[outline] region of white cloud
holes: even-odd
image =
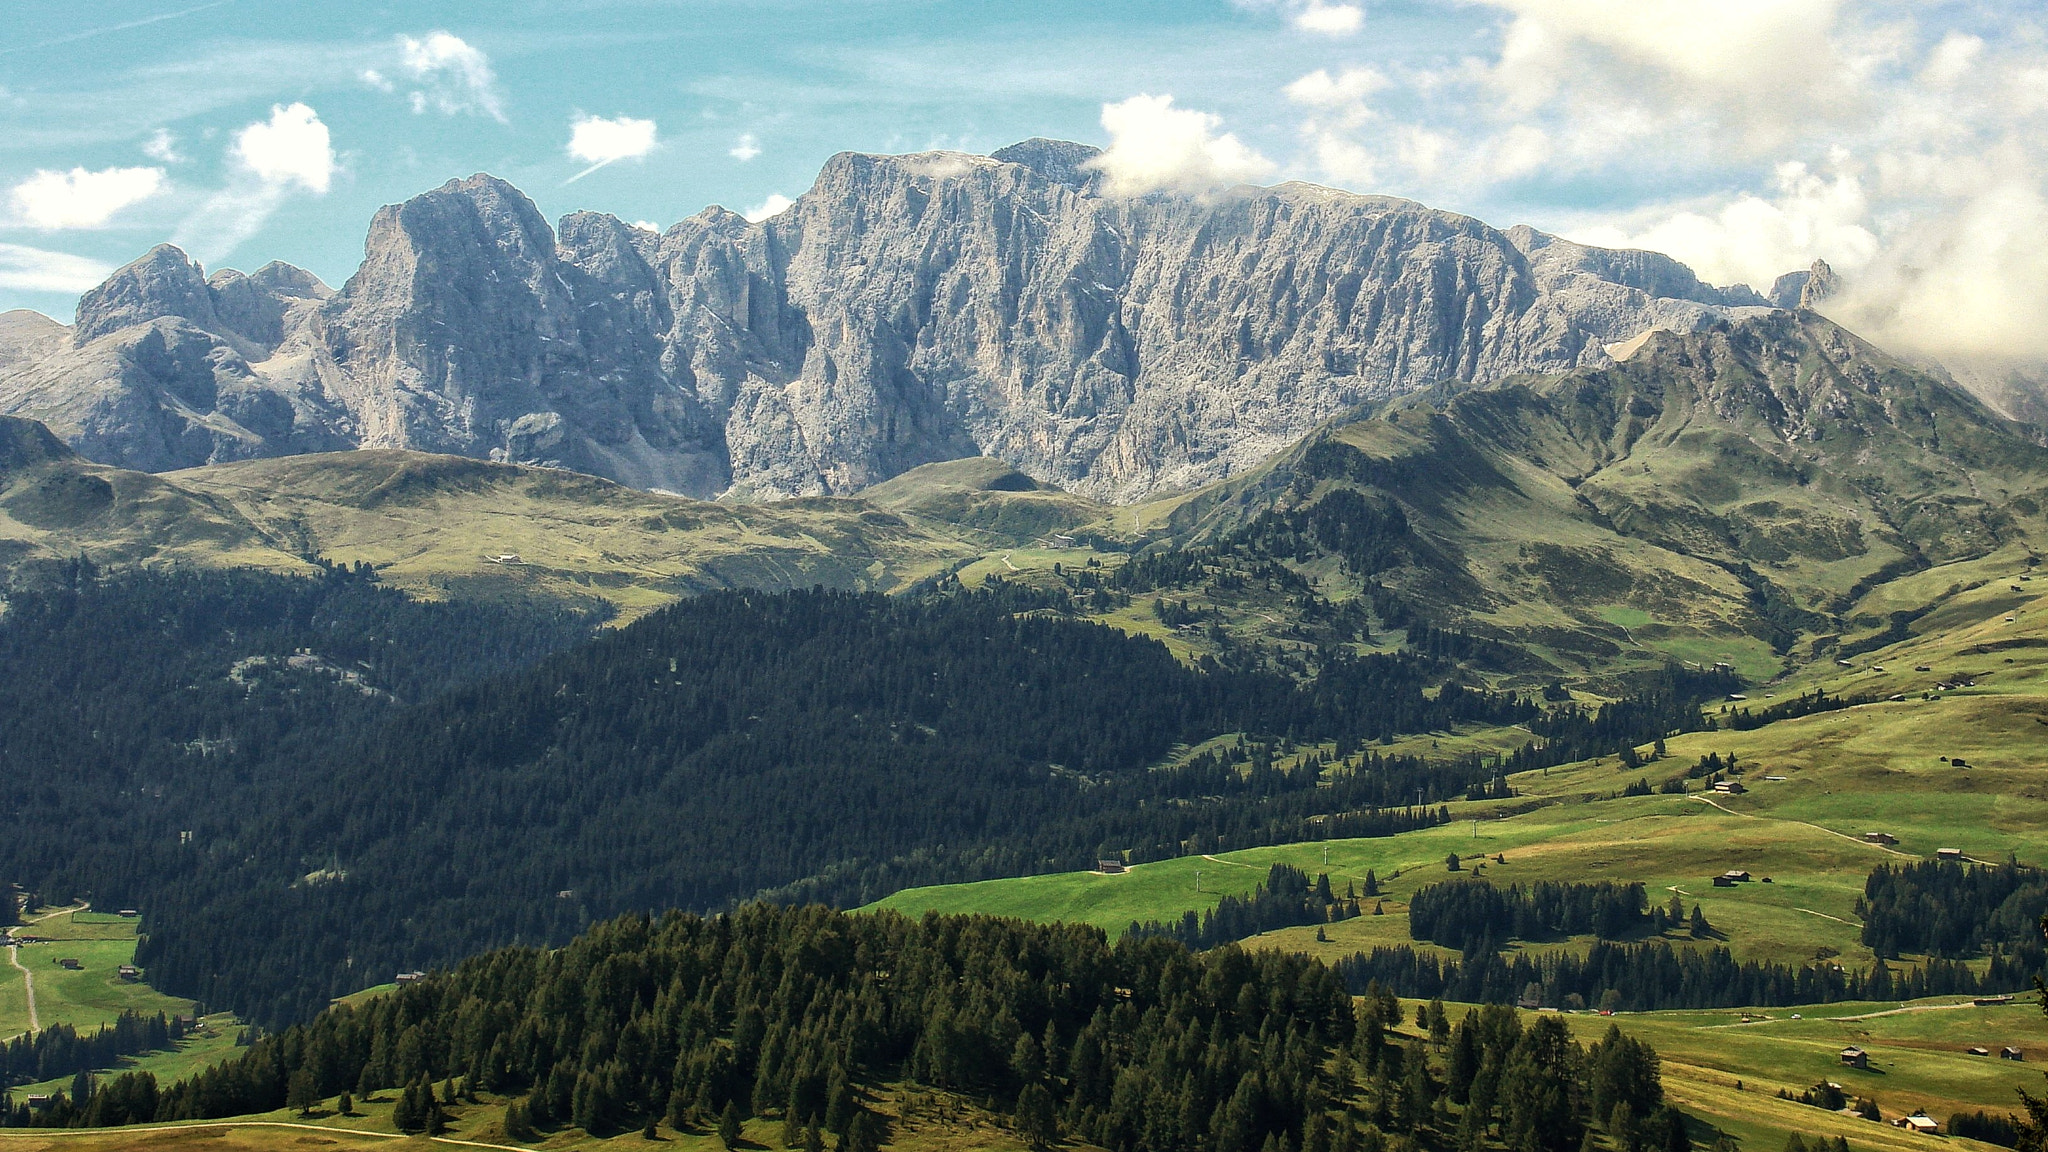
[[[13,212],[19,221],[40,229],[94,228],[103,225],[123,208],[156,195],[164,186],[164,170],[153,167],[121,167],[92,171],[79,167],[66,172],[39,170],[12,189],[11,200]]]
[[[419,87],[408,94],[414,113],[422,113],[430,107],[445,115],[482,114],[504,123],[503,100],[487,54],[445,30],[436,30],[421,38],[401,35],[398,39],[399,66]],[[364,80],[389,92],[391,83],[373,69],[363,73]]]
[[[263,183],[283,189],[295,185],[319,195],[327,192],[337,165],[329,130],[310,106],[296,102],[290,105],[274,105],[270,121],[252,123],[236,132],[229,157]]]
[[[794,200],[779,193],[773,193],[766,197],[763,203],[743,212],[743,216],[750,222],[758,223],[778,215],[794,205]]]
[[[613,118],[579,115],[572,122],[572,132],[567,151],[572,158],[590,165],[568,181],[574,182],[618,160],[643,158],[657,146],[656,123],[650,119],[638,119],[624,116]]]
[[[380,91],[388,93],[395,91],[395,83],[379,70],[375,68],[365,68],[359,74],[359,79],[365,84]]]
[[[1533,222],[1583,241],[1667,251],[1715,283],[1746,282],[1757,288],[1823,257],[1845,275],[1845,290],[1827,305],[1828,313],[1888,348],[1943,357],[2048,358],[2048,20],[2024,5],[1924,5],[1903,0],[1466,0],[1464,10],[1491,15],[1457,56],[1380,55],[1376,69],[1310,71],[1283,89],[1297,113],[1304,160],[1334,182]],[[1297,15],[1308,0],[1237,0],[1244,7]],[[1620,207],[1590,211],[1567,204],[1623,196]]]
[[[181,163],[187,158],[177,151],[177,137],[166,128],[158,128],[143,143],[142,150],[148,157],[167,163]]]
[[[741,135],[735,145],[729,150],[728,154],[743,163],[748,162],[759,156],[761,152],[757,137],[752,133],[746,133]]]
[[[112,266],[80,256],[14,244],[0,243],[0,289],[32,292],[81,293],[103,282],[113,271]]]
[[[650,221],[640,220],[632,221],[632,227],[641,230],[657,234],[661,234],[664,230],[661,225]]]
[[[1638,232],[1611,225],[1574,231],[1568,238],[1603,247],[1648,249],[1663,252],[1685,262],[1707,281],[1723,285],[1741,282],[1764,291],[1778,275],[1808,266],[1816,258],[1825,259],[1838,270],[1852,275],[1872,263],[1881,243],[1870,227],[1870,206],[1861,180],[1852,173],[1837,173],[1831,180],[1811,172],[1804,163],[1788,162],[1777,170],[1777,196],[1768,199],[1747,193],[1706,211],[1681,210],[1651,221]]]
[[[1392,82],[1379,70],[1369,67],[1347,69],[1334,78],[1323,68],[1305,75],[1285,87],[1284,93],[1294,103],[1317,108],[1344,108],[1355,105],[1392,86]]]
[[[1165,190],[1199,192],[1260,179],[1273,172],[1275,164],[1228,133],[1216,134],[1222,119],[1210,113],[1173,107],[1173,96],[1141,94],[1102,108],[1101,123],[1110,136],[1110,146],[1089,164],[1106,174],[1106,191],[1113,195],[1136,195]]]
[[[328,129],[311,107],[297,103],[273,106],[270,120],[254,122],[235,132],[227,153],[233,172],[229,185],[207,199],[201,207],[181,223],[174,236],[174,242],[205,264],[216,263],[257,232],[294,189],[323,196],[329,190],[338,165]]]
[[[1329,35],[1342,36],[1354,33],[1362,26],[1363,10],[1354,3],[1326,4],[1319,0],[1311,1],[1292,17],[1292,22],[1298,29]]]

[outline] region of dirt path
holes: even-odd
[[[1013,572],[1020,571],[1015,565],[1010,562],[1010,553],[1005,553],[1001,558],[1007,569]]]
[[[1934,1011],[1952,1010],[1975,1007],[1974,1003],[1968,1000],[1959,1003],[1939,1005],[1911,1005],[1898,1008],[1850,1016],[1830,1017],[1817,1017],[1817,1019],[1827,1019],[1837,1021],[1857,1021],[1900,1014]]]
[[[1740,812],[1729,809],[1703,794],[1694,794],[1690,798],[1706,804],[1726,814],[1740,818],[1766,820],[1793,824],[1810,828],[1864,847],[1875,849],[1893,855],[1916,860],[1921,858],[1911,853],[1904,852],[1808,822]]]
[[[216,1121],[197,1124],[171,1125],[109,1129],[33,1129],[33,1134],[38,1139],[50,1137],[102,1135],[116,1133],[124,1135],[169,1132],[202,1133],[215,1129],[238,1128],[270,1128],[311,1131],[333,1136],[350,1136],[381,1140],[403,1140],[417,1138],[396,1134],[336,1128],[313,1124],[278,1121]],[[506,1152],[531,1152],[531,1149],[445,1137],[424,1137],[432,1142],[450,1145],[502,1150]],[[30,1136],[30,1130],[0,1134],[0,1148],[16,1135]]]
[[[1246,868],[1255,870],[1259,870],[1257,866],[1233,861],[1224,860],[1212,855],[1204,854],[1202,859],[1218,864]]]
[[[41,1031],[36,1003],[32,972],[19,961],[19,945],[9,944],[8,949],[10,963],[22,973],[27,1004],[28,1022],[28,1032],[33,1033]]]
[[[1852,927],[1861,927],[1861,925],[1824,913],[1801,907],[1796,907],[1795,910],[1821,918]]]
[[[32,971],[19,961],[19,945],[12,943],[10,931],[7,948],[10,963],[22,973],[27,1006],[28,1032],[32,1034],[41,1031]],[[57,916],[83,910],[89,906],[82,903],[24,919],[24,925],[36,923]]]

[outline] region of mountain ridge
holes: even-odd
[[[1687,331],[1770,303],[1747,288],[1713,289],[1668,256],[1596,249],[1403,201],[1293,183],[1210,196],[1104,196],[1087,145],[1032,139],[988,156],[836,154],[790,210],[756,224],[713,205],[658,235],[597,212],[572,212],[553,227],[512,185],[480,173],[380,210],[371,221],[363,265],[337,293],[290,265],[207,275],[175,249],[161,245],[84,296],[66,348],[0,329],[0,411],[43,419],[94,460],[149,470],[358,447],[396,447],[572,468],[643,488],[734,499],[851,492],[925,463],[987,455],[1089,498],[1128,501],[1241,472],[1348,407],[1451,379],[1487,380],[1606,362],[1605,346],[1656,326]]]

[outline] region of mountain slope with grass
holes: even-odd
[[[1440,624],[1516,642],[1553,670],[1583,673],[1669,659],[1730,664],[1757,680],[1819,655],[1868,624],[1857,604],[1904,575],[2047,540],[2048,456],[2040,429],[2003,418],[1948,382],[1888,356],[1813,313],[1779,312],[1686,335],[1654,333],[1623,362],[1608,368],[1421,392],[1335,424],[1246,477],[1131,510],[1128,517],[1181,548],[1259,538],[1266,552],[1325,580],[1326,595],[1377,583]]]

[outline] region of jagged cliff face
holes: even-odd
[[[553,230],[518,190],[486,175],[455,182],[376,215],[361,269],[338,294],[288,265],[206,278],[175,249],[160,247],[85,297],[67,341],[27,324],[0,327],[0,410],[41,418],[92,458],[151,470],[344,446],[403,447],[565,467],[688,495],[770,496],[852,491],[928,462],[985,454],[1089,496],[1122,500],[1217,479],[1248,467],[1349,406],[1454,379],[1477,380],[1607,363],[1605,347],[1656,326],[1687,332],[1768,302],[1745,289],[1715,290],[1665,256],[1585,248],[1520,227],[1508,232],[1412,203],[1295,184],[1209,196],[1105,197],[1083,146],[1036,140],[994,154],[838,155],[791,210],[758,225],[713,207],[657,236],[601,214],[576,213]]]

